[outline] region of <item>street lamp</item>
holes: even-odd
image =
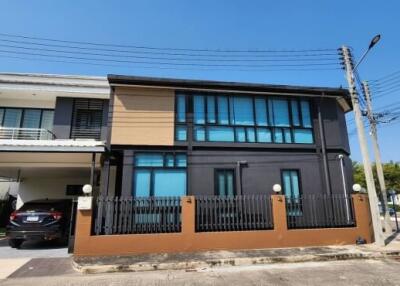
[[[381,37],[381,35],[379,34],[372,39],[368,47],[368,48],[361,57],[360,59],[352,70],[352,72],[353,74],[355,70],[356,71],[357,68],[364,59],[368,53],[379,41]]]

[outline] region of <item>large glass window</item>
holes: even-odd
[[[268,98],[259,96],[255,97],[236,95],[206,95],[196,94],[192,96],[192,101],[186,100],[181,102],[193,102],[193,141],[256,143],[289,143],[310,144],[314,143],[310,105],[308,100],[294,98],[290,99],[272,97]],[[176,127],[176,140],[182,141],[187,140],[187,126],[177,120]],[[179,108],[179,103],[177,113],[180,114],[184,109],[187,113],[189,108]],[[177,95],[179,101],[181,95]]]
[[[235,195],[234,178],[234,170],[232,169],[218,169],[215,174],[216,184],[216,195],[223,196],[233,196]]]
[[[282,172],[283,186],[283,190],[286,197],[290,199],[298,199],[300,196],[300,188],[299,171],[297,170],[283,170]]]
[[[33,128],[37,129],[42,128],[47,130],[52,131],[53,125],[53,121],[54,111],[45,109],[23,108],[14,108],[0,107],[0,127],[17,128]]]
[[[187,159],[186,154],[180,153],[139,153],[135,155],[135,164],[133,180],[133,195],[136,197],[161,196],[182,196],[186,195],[186,173]]]

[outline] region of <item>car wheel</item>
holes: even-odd
[[[9,239],[8,242],[10,247],[15,248],[19,248],[23,242],[23,240],[21,239]]]

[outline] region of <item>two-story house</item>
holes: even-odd
[[[143,197],[150,196],[217,195],[221,196],[259,194],[273,194],[273,184],[280,184],[286,197],[298,197],[302,194],[342,194],[351,192],[352,176],[350,154],[345,117],[345,113],[352,110],[347,90],[336,88],[309,87],[175,79],[109,75],[108,79],[111,89],[107,145],[110,151],[104,159],[102,195]]]
[[[28,201],[42,199],[50,199],[73,198],[80,194],[83,184],[92,183],[95,187],[98,180],[101,154],[105,151],[105,146],[109,92],[109,86],[106,78],[100,77],[73,76],[38,74],[21,74],[1,73],[0,78],[0,175],[2,179],[0,185],[2,192],[8,192],[13,196],[17,197],[17,209]]]

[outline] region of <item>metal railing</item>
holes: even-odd
[[[342,194],[334,194],[330,195],[303,195],[298,198],[286,198],[287,225],[289,229],[309,228],[320,228],[343,227],[351,227],[355,226],[354,210],[352,198],[351,196],[346,196]]]
[[[269,195],[246,195],[242,196],[227,197],[215,196],[206,196],[196,197],[196,232],[202,232],[225,231],[265,230],[264,229],[273,229],[273,220],[271,199]]]
[[[138,198],[98,197],[96,201],[95,214],[94,233],[97,235],[108,234],[134,234],[157,233],[172,233],[181,231],[181,199],[178,197],[154,197]]]
[[[0,139],[17,140],[52,140],[56,139],[56,136],[50,131],[46,129],[32,128],[16,128],[4,127],[0,127]]]

